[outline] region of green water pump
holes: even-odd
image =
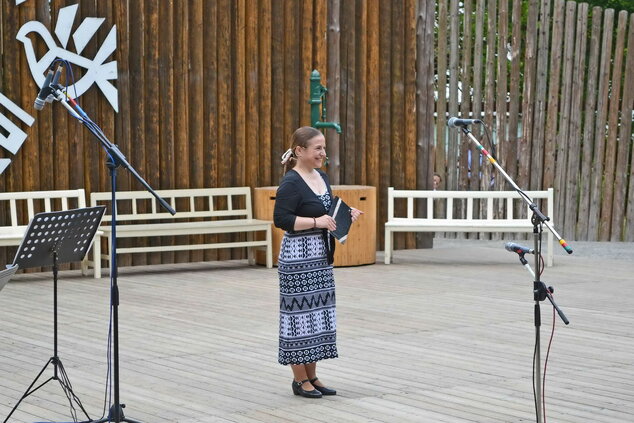
[[[327,92],[327,88],[321,84],[321,78],[320,74],[317,70],[313,70],[310,79],[310,98],[309,103],[311,106],[311,126],[312,126],[318,129],[325,128],[330,128],[335,129],[338,134],[342,132],[340,124],[335,122],[329,122],[325,121],[326,117],[326,100],[325,96]]]

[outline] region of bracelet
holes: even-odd
[[[313,229],[316,228],[316,219],[317,218],[313,217],[314,224]]]

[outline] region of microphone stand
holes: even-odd
[[[558,313],[562,320],[566,325],[570,323],[567,318],[563,312],[556,303],[553,298],[551,294],[554,293],[554,288],[551,286],[547,287],[543,281],[539,281],[540,283],[538,287],[534,287],[537,294],[538,292],[541,302],[547,297],[551,303]],[[531,275],[534,279],[536,276],[533,270],[528,262],[525,258],[523,253],[518,253],[520,261]],[[545,298],[540,298],[543,296]]]
[[[525,258],[525,253],[518,253],[519,259],[521,263],[525,268],[531,275],[533,279],[535,278],[535,274],[527,260]]]
[[[122,422],[137,423],[141,422],[124,417],[123,409],[126,405],[120,403],[119,386],[119,356],[118,323],[119,292],[117,282],[118,273],[116,249],[117,245],[116,230],[116,182],[117,168],[122,167],[130,172],[143,186],[149,192],[156,198],[160,205],[173,216],[176,212],[164,199],[159,196],[131,165],[115,144],[110,142],[102,131],[88,116],[74,100],[63,91],[63,87],[59,85],[52,85],[51,88],[57,100],[95,136],[101,145],[106,151],[108,156],[106,163],[110,173],[111,181],[111,200],[112,208],[111,231],[112,232],[110,253],[111,303],[113,335],[113,380],[114,402],[110,407],[108,416],[92,423],[98,423],[113,422],[118,423]],[[98,256],[94,260],[101,260]]]
[[[555,303],[550,294],[551,292],[540,279],[541,235],[545,225],[556,238],[568,254],[572,254],[573,250],[549,223],[550,219],[541,212],[538,207],[517,185],[498,163],[473,135],[466,125],[458,125],[464,134],[475,144],[477,148],[489,161],[518,193],[532,212],[532,217],[535,258],[535,272],[528,266],[533,277],[533,298],[535,302],[534,312],[535,334],[535,351],[533,367],[534,376],[533,385],[534,389],[537,423],[543,423],[542,383],[541,376],[540,349],[540,335],[541,319],[540,302],[548,298],[558,312],[565,324],[569,324],[568,320]],[[529,264],[521,253],[520,260],[525,266]]]

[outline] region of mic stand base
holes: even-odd
[[[108,416],[90,423],[101,423],[118,422],[141,423],[141,422],[132,419],[126,418],[123,412],[123,408],[125,408],[125,404],[113,404],[110,409]]]

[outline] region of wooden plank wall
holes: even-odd
[[[276,185],[281,175],[280,157],[295,127],[309,124],[308,90],[310,70],[318,68],[328,89],[328,114],[341,123],[342,135],[326,130],[332,166],[328,170],[332,180],[342,184],[366,184],[378,187],[378,248],[382,247],[387,188],[430,189],[432,172],[442,174],[441,189],[508,189],[501,177],[479,158],[473,144],[445,125],[448,116],[481,117],[494,138],[489,141],[480,126],[472,129],[521,187],[528,189],[556,188],[555,225],[567,239],[634,241],[634,163],[632,129],[634,42],[634,16],[563,0],[509,1],[494,0],[380,1],[307,0],[125,1],[81,0],[75,27],[88,15],[107,18],[82,55],[93,57],[113,24],[117,25],[118,48],[113,56],[118,67],[119,114],[114,112],[96,86],[81,97],[82,105],[154,188],[168,188]],[[36,114],[31,105],[37,91],[16,34],[23,23],[35,19],[54,29],[58,11],[74,1],[49,0],[31,0],[18,6],[11,1],[2,1],[2,93],[36,117],[35,125],[23,128],[30,136],[16,156],[0,151],[13,162],[0,178],[0,189],[10,191],[85,187],[88,192],[109,190],[104,154],[91,136],[56,103]],[[208,251],[122,256],[123,265],[239,257],[244,253]],[[421,246],[426,240],[404,234],[396,238],[396,248]],[[118,172],[118,189],[141,189],[124,170]],[[0,258],[9,261],[12,253],[2,250]],[[46,47],[40,41],[37,52],[43,53]]]

